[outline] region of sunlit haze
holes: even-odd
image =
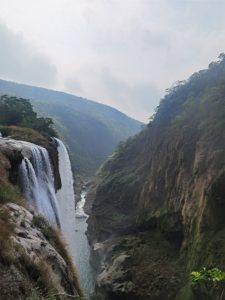
[[[124,0],[13,0],[0,0],[0,78],[38,86],[61,90],[112,106],[137,119],[146,122],[153,112],[165,90],[175,82],[186,78],[194,72],[207,67],[210,61],[215,60],[221,52],[224,52],[225,22],[224,14],[225,10],[225,1],[212,1]]]

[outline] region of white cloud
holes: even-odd
[[[224,15],[225,7],[225,1],[197,0],[193,1],[167,0],[44,0],[35,1],[25,0],[0,0],[0,16],[14,32],[19,31],[30,44],[37,45],[55,62],[58,70],[58,84],[52,82],[52,87],[80,94],[82,96],[112,105],[137,118],[145,120],[152,112],[164,90],[178,80],[185,79],[194,72],[206,67],[210,61],[215,60],[219,53],[224,51],[225,21]],[[33,83],[40,84],[40,77],[44,86],[49,85],[48,76],[42,78],[40,68],[35,72],[39,78],[34,78]],[[23,70],[20,81],[28,82]],[[53,65],[45,57],[43,64]]]
[[[2,24],[0,24],[0,41],[1,45],[0,50],[0,77],[26,83],[32,84],[49,86],[55,83],[57,71],[55,66],[49,61],[48,57],[43,54],[39,52],[32,46],[26,43],[24,39],[22,34],[15,34],[5,26]]]

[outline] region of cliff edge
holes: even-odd
[[[11,127],[3,127],[3,134],[10,133],[11,138],[0,138],[0,279],[1,299],[8,300],[13,300],[17,298],[21,300],[48,299],[80,299],[83,295],[77,274],[60,231],[52,228],[44,218],[33,211],[28,211],[28,206],[19,189],[19,167],[24,157],[31,158],[30,148],[25,146],[27,142],[15,140],[21,139],[44,146],[48,151],[54,173],[55,185],[56,191],[61,185],[60,176],[58,166],[58,159],[57,148],[53,141],[32,130],[27,128]]]
[[[165,300],[201,299],[190,286],[190,272],[203,267],[217,266],[225,270],[225,258],[224,254],[225,244],[225,183],[225,58],[222,54],[218,61],[210,64],[208,69],[194,74],[186,81],[180,82],[169,90],[157,109],[155,116],[141,133],[122,144],[100,169],[94,191],[94,201],[88,227],[88,235],[92,250],[92,262],[98,274],[94,299]]]

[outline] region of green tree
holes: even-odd
[[[6,95],[2,95],[0,98],[0,124],[5,126],[9,126],[13,125],[15,126],[26,127],[34,129],[42,133],[47,134],[52,136],[56,136],[56,132],[53,128],[53,123],[52,119],[48,118],[41,118],[43,117],[38,118],[36,112],[34,112],[33,108],[29,100],[21,98],[13,97]]]

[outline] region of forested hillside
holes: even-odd
[[[208,69],[194,74],[186,81],[180,82],[171,88],[161,102],[153,119],[141,133],[120,146],[111,158],[104,164],[99,172],[92,211],[89,221],[89,238],[93,246],[92,255],[93,263],[99,274],[95,299],[149,300],[154,299],[187,300],[224,299],[223,286],[206,280],[194,285],[191,282],[191,272],[214,267],[225,270],[225,258],[224,254],[225,244],[225,137],[225,55],[220,55],[219,60],[210,64]]]
[[[111,154],[120,141],[123,141],[130,136],[135,134],[140,131],[142,124],[111,107],[72,95],[61,92],[54,91],[0,80],[0,93],[2,93],[30,99],[35,109],[40,115],[53,118],[56,126],[62,137],[69,146],[71,156],[74,170],[83,174],[93,174],[104,159]]]

